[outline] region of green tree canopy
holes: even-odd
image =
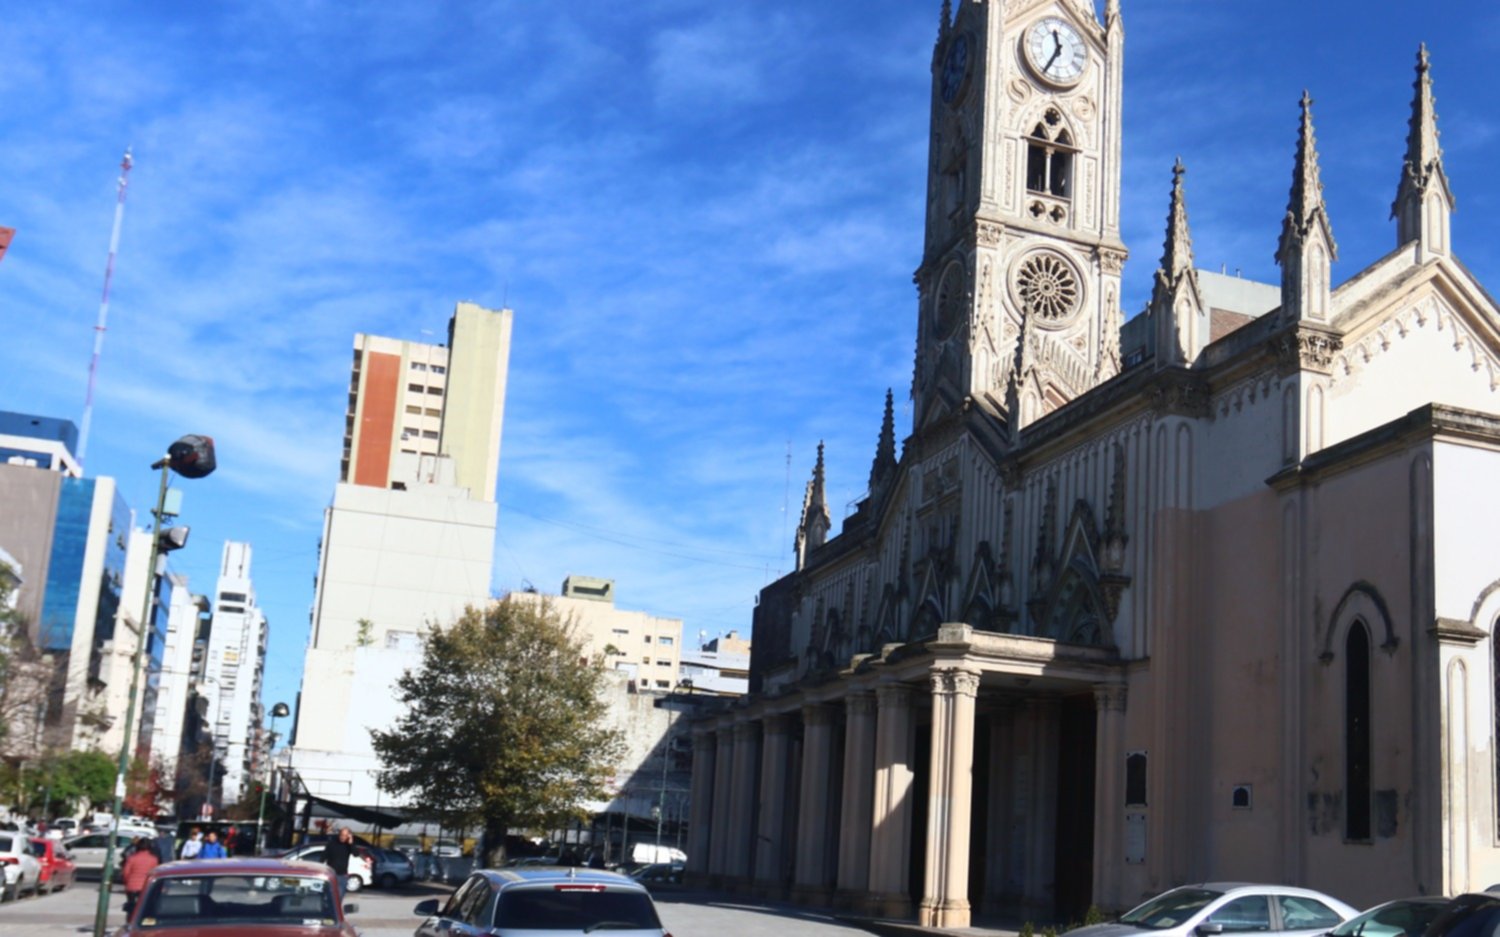
[[[617,733],[602,724],[606,706],[601,699],[603,664],[589,660],[554,608],[502,601],[481,612],[471,608],[451,627],[437,629],[427,637],[422,665],[400,677],[396,687],[407,712],[390,731],[372,731],[373,745],[383,764],[379,782],[384,790],[409,795],[416,808],[456,825],[483,825],[493,861],[502,861],[505,834],[512,829],[552,829],[581,812],[583,802],[603,796],[603,781],[621,750]]]

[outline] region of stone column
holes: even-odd
[[[1096,756],[1093,900],[1096,905],[1106,908],[1120,908],[1124,903],[1121,895],[1124,858],[1123,832],[1124,826],[1124,781],[1123,737],[1127,690],[1122,684],[1099,684],[1094,687],[1096,710]]]
[[[877,689],[875,776],[873,800],[868,912],[880,916],[903,918],[910,914],[911,906],[907,877],[910,849],[912,806],[912,739],[911,688],[901,684],[886,684]]]
[[[800,788],[794,891],[794,896],[803,901],[818,901],[826,898],[828,846],[826,830],[829,802],[833,747],[833,712],[825,705],[808,705],[803,708],[804,732],[803,758]]]
[[[713,815],[713,796],[716,756],[713,733],[699,728],[693,732],[693,760],[689,812],[689,840],[686,874],[695,880],[705,880],[710,870],[711,819]]]
[[[872,692],[856,692],[845,699],[847,710],[837,888],[839,904],[850,907],[865,899],[869,882],[871,827],[875,766],[876,698]]]
[[[715,766],[710,825],[709,871],[715,881],[721,880],[726,873],[730,834],[732,777],[734,771],[732,726],[721,724],[715,734]]]
[[[784,777],[787,769],[789,717],[783,714],[767,716],[764,722],[760,783],[758,828],[755,855],[756,892],[769,897],[779,893],[784,852],[783,833],[786,817],[786,809]]]
[[[756,805],[756,750],[759,732],[759,722],[745,721],[734,725],[734,775],[732,780],[729,807],[729,841],[726,853],[725,876],[742,884],[748,883],[751,875],[755,833],[753,821]]]
[[[926,928],[968,928],[971,914],[968,889],[976,697],[979,685],[979,673],[960,668],[944,668],[930,673],[933,696],[932,748],[924,894],[918,922]]]

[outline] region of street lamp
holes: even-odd
[[[187,479],[204,478],[216,469],[213,438],[188,434],[170,445],[165,456],[150,467],[161,472],[158,498],[153,512],[154,524],[146,571],[147,579],[134,656],[132,678],[124,725],[112,803],[112,816],[93,929],[93,937],[103,937],[106,925],[111,884],[128,767],[137,697],[152,607],[156,597],[153,585],[159,555],[186,545],[187,528],[173,528],[163,532],[163,520],[177,515],[167,510],[168,484],[172,470]]]
[[[269,786],[268,782],[262,782],[262,786],[256,832],[257,842],[257,854],[264,850],[264,841],[263,828],[266,800]],[[266,755],[269,759],[275,741],[275,731],[276,719],[290,715],[290,710],[287,704],[283,702],[276,702],[271,711],[271,728],[269,741],[266,747]],[[266,781],[274,779],[275,768],[273,763],[270,777]]]

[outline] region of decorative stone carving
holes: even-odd
[[[1306,370],[1324,374],[1332,374],[1334,357],[1343,349],[1343,339],[1335,333],[1303,326],[1284,331],[1272,339],[1272,351],[1283,373]]]
[[[1210,416],[1211,408],[1208,385],[1202,379],[1170,371],[1162,373],[1149,392],[1153,410],[1163,414],[1173,414],[1194,417]]]
[[[1028,255],[1016,266],[1013,276],[1013,288],[1020,306],[1026,315],[1033,318],[1039,325],[1057,327],[1070,321],[1082,307],[1082,283],[1071,263],[1056,252],[1041,250]]]
[[[1096,259],[1102,273],[1110,275],[1118,275],[1122,272],[1124,263],[1128,257],[1128,253],[1124,251],[1101,247],[1096,249]]]
[[[1002,243],[1005,231],[1004,225],[981,220],[976,221],[974,235],[975,241],[979,246],[988,247],[997,247]]]
[[[930,675],[931,688],[934,695],[959,695],[976,698],[980,682],[980,675],[975,672],[958,668],[945,668],[932,671]]]
[[[1122,712],[1127,708],[1128,688],[1122,684],[1106,684],[1102,683],[1093,685],[1093,691],[1097,710]]]

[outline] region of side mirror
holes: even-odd
[[[414,909],[414,914],[422,916],[432,916],[439,913],[440,903],[438,899],[430,899],[420,902]]]
[[[355,914],[359,912],[359,905],[356,903],[347,903],[343,905],[343,912],[347,915]]]
[[[1206,922],[1196,927],[1196,933],[1205,937],[1209,937],[1209,935],[1221,935],[1224,931],[1223,924]]]

